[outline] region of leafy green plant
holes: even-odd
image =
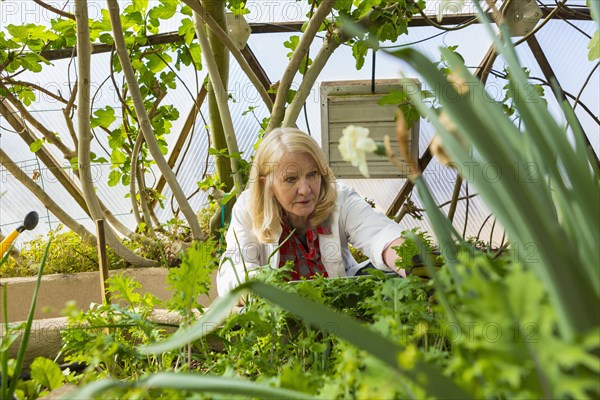
[[[214,240],[209,239],[204,242],[196,242],[184,255],[181,265],[177,268],[170,269],[167,278],[167,288],[172,290],[172,297],[166,303],[168,310],[177,311],[187,323],[193,318],[193,311],[196,310],[202,313],[203,309],[199,302],[199,296],[208,294],[211,286],[211,276],[218,266],[218,261],[216,257],[216,244]]]
[[[139,286],[127,278],[116,276],[110,282],[111,295],[119,304],[96,306],[84,313],[78,312],[70,314],[71,328],[65,334],[65,353],[69,361],[85,362],[88,366],[87,373],[75,379],[82,383],[108,376],[122,378],[122,384],[115,384],[114,395],[140,393],[175,393],[179,396],[186,392],[185,385],[175,392],[167,386],[150,390],[145,383],[149,378],[141,378],[138,383],[131,382],[144,374],[161,371],[199,370],[217,376],[249,378],[260,383],[273,383],[277,386],[325,396],[339,390],[350,393],[361,391],[383,393],[370,386],[368,376],[382,374],[382,364],[368,358],[359,362],[366,373],[350,386],[346,385],[345,369],[356,363],[351,361],[356,350],[345,345],[331,333],[313,328],[278,307],[256,298],[248,299],[245,313],[229,316],[208,341],[192,341],[193,347],[184,346],[178,351],[162,353],[159,357],[145,357],[134,347],[152,336],[139,333],[151,331],[156,333],[151,340],[160,338],[160,327],[147,321],[148,313],[155,304],[139,292]],[[380,310],[375,306],[362,306],[364,301],[378,295],[377,288],[384,276],[345,280],[332,280],[321,278],[311,281],[302,281],[290,285],[285,283],[281,276],[286,271],[265,269],[263,278],[325,305],[341,310],[344,313],[370,322]],[[171,281],[176,294],[170,302],[185,316],[193,306],[198,293],[207,285],[206,280],[180,279],[194,273],[189,267],[205,268],[215,261],[210,248],[202,246],[184,256],[183,267],[175,272]],[[177,358],[185,352],[191,361],[178,367]],[[200,383],[188,382],[188,388],[199,387]],[[387,392],[405,391],[394,386]],[[150,365],[148,360],[163,360]],[[185,318],[181,330],[186,328]],[[308,383],[298,386],[299,381]],[[218,351],[219,346],[227,352]]]
[[[461,386],[468,387],[474,398],[497,396],[504,398],[579,398],[594,397],[600,393],[600,385],[594,377],[600,372],[600,361],[594,353],[600,346],[597,329],[589,332],[576,341],[571,341],[562,337],[559,332],[558,314],[550,302],[549,295],[541,280],[521,263],[514,261],[515,254],[509,254],[499,258],[487,257],[480,253],[475,255],[460,251],[457,271],[461,278],[463,288],[469,291],[468,295],[461,295],[453,290],[447,291],[461,326],[449,325],[443,326],[444,332],[452,343],[452,355],[449,360],[448,370]],[[439,279],[446,282],[452,279],[446,271],[441,271]]]
[[[457,249],[454,269],[459,278],[459,285],[448,267],[436,275],[436,285],[411,277],[404,279],[377,276],[335,280],[320,277],[291,284],[284,281],[285,270],[264,269],[261,279],[269,279],[274,287],[257,282],[247,284],[245,288],[259,287],[260,296],[246,297],[244,313],[229,314],[229,306],[237,301],[236,295],[218,301],[192,326],[184,322],[177,333],[165,344],[152,344],[160,335],[139,342],[133,334],[117,336],[112,345],[131,349],[111,354],[110,360],[134,369],[136,373],[86,374],[83,383],[109,376],[121,378],[95,382],[72,396],[97,394],[128,397],[187,396],[197,391],[250,395],[266,389],[261,396],[279,396],[277,390],[290,389],[321,398],[406,397],[425,397],[436,380],[424,382],[415,377],[414,365],[428,365],[450,376],[443,389],[461,387],[474,398],[496,395],[503,398],[555,395],[579,397],[597,391],[593,377],[597,372],[597,358],[588,354],[600,346],[593,331],[579,345],[562,339],[558,333],[557,316],[539,279],[515,260],[512,249],[499,256],[463,246]],[[108,326],[112,329],[138,329],[147,323],[143,308],[137,307],[139,295],[116,295],[117,291],[132,292],[127,286],[117,285],[113,293],[116,298],[130,298],[129,324],[111,325],[104,315],[86,322],[100,328]],[[176,300],[184,312],[194,299],[193,292],[185,289],[195,285],[185,282]],[[100,341],[82,341],[81,354],[92,355],[108,351]],[[418,233],[406,241],[406,249],[416,249],[428,239],[425,233]],[[448,319],[446,308],[438,303],[441,292],[455,316]],[[167,382],[171,371],[181,371],[176,384]],[[180,366],[174,361],[185,354],[191,361]],[[164,361],[151,367],[146,363],[145,358]],[[389,355],[383,359],[383,349],[373,343],[384,346]],[[149,343],[149,347],[136,348],[137,343]],[[557,347],[566,351],[556,354]],[[359,325],[348,317],[359,319]],[[274,386],[270,392],[264,385]],[[156,372],[161,379],[151,377]]]
[[[523,125],[523,131],[516,127],[497,103],[485,100],[485,87],[468,72],[459,58],[443,49],[453,71],[452,77],[446,77],[418,52],[408,49],[393,53],[420,71],[431,86],[439,89],[439,100],[452,125],[422,103],[419,94],[415,94],[414,105],[434,123],[448,152],[467,179],[472,182],[508,232],[515,263],[508,274],[500,277],[492,271],[481,273],[481,261],[465,271],[455,244],[460,238],[436,207],[423,179],[417,171],[413,177],[448,262],[446,286],[437,281],[437,287],[454,290],[454,294],[438,296],[450,321],[458,325],[460,334],[465,334],[464,322],[480,324],[493,323],[506,332],[511,326],[515,332],[513,343],[505,335],[501,344],[482,341],[482,331],[475,331],[475,341],[482,356],[475,364],[469,356],[455,363],[461,370],[457,376],[472,379],[468,384],[475,397],[492,395],[513,396],[579,397],[598,396],[600,388],[592,377],[598,373],[597,340],[590,338],[597,334],[600,324],[597,312],[600,252],[597,244],[600,228],[594,221],[600,216],[596,205],[600,198],[600,184],[597,166],[585,145],[580,125],[568,103],[562,104],[569,127],[561,127],[547,109],[545,100],[536,95],[525,98],[513,90],[512,101]],[[519,64],[510,40],[495,39],[496,46],[508,62],[512,87],[528,93],[537,93]],[[484,169],[491,165],[503,173],[536,167],[536,179],[524,180],[520,173],[497,180],[486,179]],[[474,299],[470,295],[475,287],[482,287],[501,301],[487,303],[487,296],[476,296],[473,307],[450,308],[453,295],[467,303]],[[562,346],[574,352],[568,362],[545,365]],[[545,349],[521,340],[533,333],[539,333]],[[524,246],[535,246],[535,258],[518,251]],[[505,382],[504,388],[488,386],[491,376]],[[462,355],[473,354],[473,347],[467,345]],[[543,308],[534,310],[524,304],[541,304]],[[557,347],[546,354],[548,343],[552,343]],[[503,25],[503,38],[510,37]],[[492,361],[499,369],[485,364]],[[481,132],[501,132],[486,135]],[[567,270],[564,265],[574,265]]]
[[[439,103],[459,129],[440,122],[438,114],[416,100],[414,105],[434,123],[453,158],[492,208],[509,233],[511,246],[504,255],[486,254],[465,243],[437,207],[423,179],[418,175],[413,178],[433,225],[446,266],[436,275],[428,237],[418,232],[405,232],[408,239],[398,250],[406,259],[418,251],[435,278],[426,284],[414,278],[394,279],[318,280],[293,284],[276,284],[279,272],[264,268],[265,278],[273,285],[251,280],[217,301],[191,326],[186,321],[172,337],[161,343],[163,333],[145,319],[152,304],[133,294],[131,284],[119,285],[130,305],[93,311],[84,321],[95,321],[96,337],[81,343],[80,355],[89,349],[94,357],[108,356],[93,365],[102,373],[85,375],[84,382],[111,374],[111,379],[94,382],[71,397],[115,395],[153,397],[186,395],[195,392],[293,398],[315,395],[324,398],[383,397],[500,397],[599,397],[597,378],[599,371],[598,316],[594,312],[598,302],[599,228],[589,222],[598,220],[598,172],[593,163],[578,154],[586,154],[576,120],[568,107],[564,108],[573,131],[574,147],[541,100],[529,105],[513,91],[513,105],[525,127],[520,131],[498,103],[485,101],[484,88],[466,71],[459,57],[446,50],[445,57],[453,72],[448,79],[437,66],[411,50],[396,52],[423,73],[428,82],[450,98],[439,95]],[[172,280],[181,286],[174,308],[189,316],[203,273],[187,269]],[[543,178],[533,182],[506,179],[491,183],[482,172],[487,164],[505,171],[529,167],[533,162]],[[531,88],[507,41],[496,43],[508,61],[513,87]],[[106,328],[129,329],[128,334],[111,337],[107,346],[100,340]],[[246,296],[246,313],[228,315],[242,294]],[[529,259],[518,248],[532,244],[537,245],[539,259]],[[221,341],[221,349],[206,347],[211,332]],[[363,43],[356,43],[357,60],[367,51]],[[380,34],[389,36],[391,26],[379,25]],[[187,351],[188,363],[172,363]],[[181,280],[188,272],[195,276],[189,282]],[[172,372],[195,371],[215,376]],[[337,2],[338,7],[350,7],[350,2]],[[481,132],[503,132],[485,136]]]
[[[232,305],[236,303],[241,293],[246,290],[250,290],[263,298],[275,303],[289,312],[301,318],[304,322],[318,327],[326,332],[332,333],[348,341],[357,347],[365,350],[394,370],[427,387],[429,393],[446,396],[451,395],[464,397],[464,393],[435,368],[418,359],[410,352],[406,356],[403,362],[398,363],[398,357],[402,358],[402,348],[397,344],[373,332],[352,319],[315,302],[296,294],[273,287],[260,282],[249,282],[240,286],[230,293],[214,302],[210,309],[190,328],[178,331],[168,340],[162,343],[151,345],[141,349],[144,354],[155,354],[177,348],[202,337],[208,332],[207,326],[218,326],[227,316]]]
[[[30,308],[27,319],[23,326],[11,327],[8,322],[8,313],[7,290],[6,285],[2,284],[2,307],[4,323],[2,337],[0,343],[0,366],[1,370],[0,399],[12,399],[15,394],[41,395],[40,387],[21,380],[21,373],[28,344],[32,329],[33,319],[37,302],[37,298],[42,276],[47,260],[48,254],[52,241],[52,236],[46,244],[41,260],[36,282],[34,289]],[[41,371],[48,371],[48,377],[56,371],[57,366],[49,360],[39,360],[36,365],[32,365],[32,373],[40,377],[45,374]],[[40,385],[51,390],[62,385],[65,381],[54,378],[38,379]],[[16,340],[21,335],[21,339],[16,360],[9,360],[8,355],[9,348]],[[6,260],[6,255],[0,262],[1,268]]]
[[[573,338],[599,325],[600,317],[591,309],[599,300],[600,249],[596,245],[600,233],[597,224],[589,223],[600,217],[596,204],[600,199],[598,168],[592,160],[579,154],[588,154],[579,125],[567,104],[562,104],[575,138],[575,146],[571,145],[563,127],[558,124],[546,108],[545,102],[515,97],[514,103],[524,124],[523,133],[506,117],[499,105],[485,100],[484,87],[471,75],[457,58],[448,53],[449,61],[460,81],[450,82],[424,57],[412,50],[407,49],[394,53],[418,69],[432,86],[440,87],[453,93],[448,97],[440,96],[440,102],[456,126],[456,130],[443,124],[433,112],[419,103],[415,103],[433,122],[449,152],[467,178],[471,181],[507,231],[512,242],[516,246],[530,244],[537,246],[539,261],[522,260],[528,267],[533,269],[544,282],[554,305],[559,312],[561,329],[565,337]],[[536,179],[528,181],[507,177],[494,182],[487,179],[483,169],[492,164],[501,171],[510,171],[534,165],[539,173]],[[497,40],[496,45],[507,61],[515,84],[525,89],[530,85],[518,63],[514,50],[508,42]],[[481,132],[494,132],[500,130],[503,135],[481,135]],[[574,265],[566,271],[564,265]],[[467,171],[467,162],[472,167]]]
[[[95,304],[85,311],[69,306],[65,312],[68,320],[68,328],[62,332],[63,346],[61,352],[67,362],[86,364],[85,374],[77,379],[85,381],[104,376],[111,376],[123,379],[128,377],[139,376],[145,371],[159,371],[163,363],[169,363],[171,358],[167,355],[160,359],[144,357],[137,352],[136,346],[141,343],[148,343],[162,337],[164,328],[149,320],[151,313],[161,302],[149,293],[141,294],[141,284],[122,274],[115,274],[109,278],[107,287],[111,295],[111,303]]]
[[[154,310],[161,305],[160,301],[150,294],[141,292],[141,284],[121,273],[111,276],[108,281],[108,289],[111,294],[111,303],[93,305],[89,310],[80,310],[74,307],[69,308],[65,311],[68,318],[69,328],[63,332],[63,347],[62,352],[68,362],[86,363],[87,367],[83,377],[77,378],[83,381],[95,380],[103,376],[110,376],[122,379],[135,379],[147,373],[180,368],[182,364],[177,360],[178,354],[164,354],[160,357],[147,357],[137,351],[137,346],[158,340],[173,326],[153,322],[151,316]],[[211,273],[217,265],[214,242],[210,240],[205,242],[199,242],[187,251],[180,266],[169,270],[166,283],[172,292],[172,298],[165,302],[169,310],[177,311],[181,316],[181,325],[185,326],[193,319],[194,311],[203,311],[197,299],[200,295],[207,294],[211,283]]]
[[[97,249],[96,244],[85,240],[72,231],[63,232],[60,227],[55,230],[49,232],[47,236],[39,236],[29,242],[19,250],[18,255],[7,259],[0,272],[0,277],[4,278],[15,277],[35,276],[39,271],[38,261],[43,255],[50,237],[61,243],[61,246],[53,246],[48,250],[47,261],[43,274],[68,273],[98,271]],[[113,251],[108,250],[109,266],[113,268],[121,265]]]

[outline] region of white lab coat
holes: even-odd
[[[332,234],[319,234],[319,245],[323,264],[330,278],[352,275],[356,272],[357,265],[348,248],[348,243],[361,250],[376,268],[389,271],[382,258],[383,252],[392,241],[401,236],[402,230],[398,224],[381,213],[377,212],[352,188],[339,183],[336,185],[338,193],[336,207],[329,219]],[[270,264],[271,268],[278,268],[280,259],[277,249],[282,230],[280,226],[274,236],[278,239],[271,243],[261,243],[252,231],[252,221],[249,209],[248,192],[244,192],[239,197],[232,211],[231,222],[226,235],[227,250],[222,257],[217,277],[217,286],[219,295],[223,295],[239,285],[238,276],[242,283],[245,277],[242,256],[250,277],[259,267],[267,265],[271,254]]]

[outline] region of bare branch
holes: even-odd
[[[138,168],[137,162],[139,153],[143,142],[143,135],[140,133],[138,133],[132,152],[130,160],[131,160],[130,171],[130,182],[129,187],[130,199],[132,207],[133,214],[137,225],[141,224],[141,218],[136,198],[136,180],[137,176],[136,172]]]
[[[59,205],[31,178],[0,148],[0,164],[4,166],[9,173],[11,174],[44,204],[45,207],[70,229],[83,238],[91,243],[95,243],[95,236],[73,218],[72,218],[70,213],[66,211]]]
[[[229,36],[206,11],[200,2],[196,2],[191,0],[181,0],[199,15],[200,18],[205,21],[208,26],[223,43],[227,47],[251,82],[252,82],[270,112],[273,107],[273,103],[267,91],[261,83],[259,79],[244,57],[239,49],[238,49]]]
[[[307,55],[309,47],[313,40],[321,25],[335,4],[335,0],[323,0],[319,6],[316,12],[309,22],[304,33],[301,38],[288,65],[280,82],[269,123],[266,132],[269,132],[280,125],[284,117],[286,98],[294,77],[299,69],[301,63]]]
[[[63,17],[70,19],[75,20],[75,15],[69,13],[45,3],[43,1],[39,0],[33,0],[34,2],[42,7],[51,11]]]
[[[312,64],[306,72],[298,89],[292,101],[286,110],[282,125],[285,127],[290,127],[294,126],[300,112],[318,76],[335,50],[340,46],[342,42],[339,32],[327,34],[322,46]]]
[[[63,115],[64,115],[68,130],[73,141],[75,149],[79,148],[78,147],[78,140],[76,132],[73,124],[72,117],[73,117],[72,112],[76,98],[78,81],[76,80],[69,99],[66,106],[63,110]]]
[[[6,81],[12,85],[17,85],[31,88],[32,89],[37,90],[41,92],[58,101],[66,104],[67,100],[62,97],[63,96],[54,93],[36,84],[30,82],[20,81],[9,79]]]
[[[69,160],[75,157],[75,151],[70,149],[59,139],[57,134],[47,129],[44,125],[31,115],[24,105],[12,94],[4,84],[0,83],[0,87],[4,89],[5,93],[4,97],[9,100],[21,115],[23,119],[29,123],[42,134],[45,140],[54,145],[60,150],[65,158]]]

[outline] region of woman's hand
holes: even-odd
[[[383,252],[382,257],[386,265],[401,276],[406,278],[406,273],[405,269],[400,269],[394,264],[399,257],[393,247],[400,246],[404,242],[404,238],[400,237],[390,243]]]

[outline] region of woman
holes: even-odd
[[[330,277],[353,275],[358,266],[348,249],[348,242],[367,255],[374,266],[383,270],[393,270],[405,276],[404,270],[398,271],[394,264],[398,256],[391,246],[399,246],[402,242],[400,226],[382,214],[375,212],[365,200],[353,189],[338,183],[320,147],[310,136],[299,130],[291,128],[280,128],[272,131],[266,136],[258,147],[251,170],[247,190],[241,194],[233,208],[231,222],[226,237],[227,249],[223,257],[217,279],[218,293],[223,295],[245,280],[245,269],[251,277],[259,267],[269,264],[275,268],[281,267],[288,261],[294,261],[293,279],[321,274]]]

